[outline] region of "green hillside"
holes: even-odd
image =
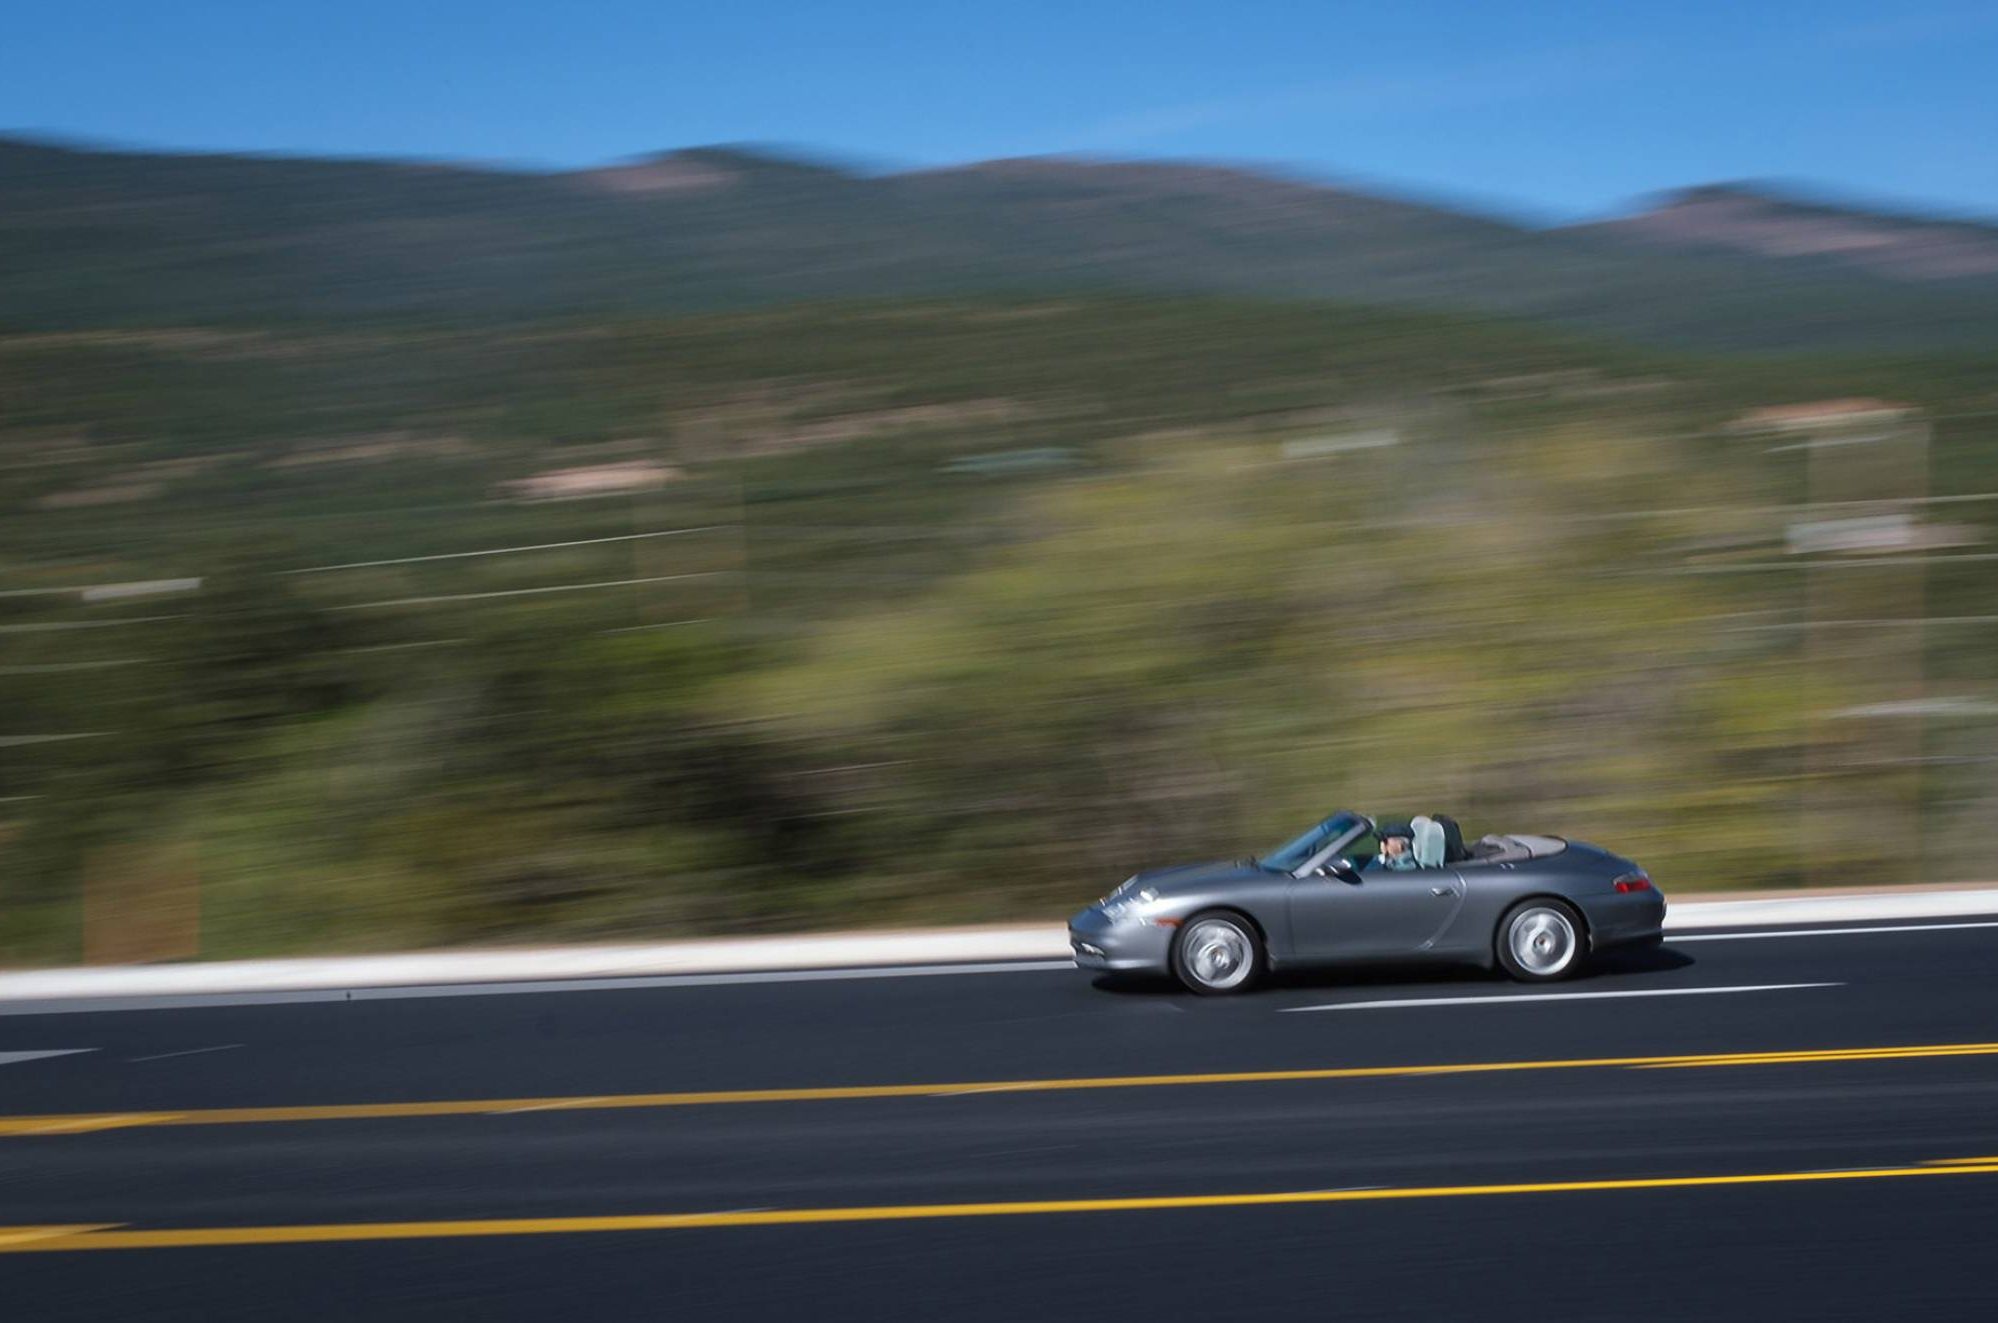
[[[1495,322],[1291,303],[1067,299],[848,304],[668,319],[38,332],[0,337],[0,919],[0,959],[71,960],[84,950],[86,896],[151,896],[197,885],[203,955],[1056,914],[1139,866],[1251,845],[1336,802],[1450,804],[1472,829],[1536,827],[1618,842],[1674,889],[1907,873],[1899,841],[1798,831],[1806,804],[1868,802],[1880,774],[1813,770],[1808,750],[1857,746],[1863,727],[1823,718],[1874,698],[1863,675],[1806,663],[1800,575],[1782,569],[1783,504],[1802,496],[1802,461],[1721,426],[1746,408],[1857,393],[1901,399],[1935,414],[1935,489],[1990,490],[1992,361],[1720,361],[1631,350]],[[1975,716],[1930,726],[1920,793],[1945,852],[1923,866],[1953,877],[1981,847],[1993,802]],[[1929,634],[1921,662],[1941,693],[1988,689],[1998,638],[1971,623]],[[1969,621],[1992,615],[1989,572],[1972,561],[1931,573],[1927,611]],[[536,480],[609,468],[644,480],[590,499],[536,499]],[[1989,531],[1989,508],[1972,502],[1947,517]]]

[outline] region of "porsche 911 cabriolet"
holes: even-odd
[[[1340,811],[1265,856],[1140,872],[1070,920],[1069,936],[1076,965],[1101,972],[1170,974],[1196,994],[1224,994],[1245,991],[1270,969],[1385,961],[1451,960],[1496,968],[1521,981],[1551,981],[1572,975],[1595,951],[1661,940],[1666,900],[1640,865],[1594,845],[1547,835],[1489,835],[1467,846],[1456,821],[1442,814],[1395,821]]]

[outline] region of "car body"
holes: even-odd
[[[1242,991],[1267,969],[1433,959],[1498,967],[1522,980],[1541,981],[1571,975],[1591,953],[1623,944],[1655,943],[1661,938],[1666,900],[1639,864],[1594,845],[1546,835],[1490,835],[1466,848],[1453,820],[1437,815],[1424,866],[1391,871],[1375,853],[1381,839],[1404,830],[1391,820],[1340,811],[1264,857],[1151,870],[1137,874],[1069,921],[1071,947],[1078,967],[1105,972],[1173,974],[1197,993]]]

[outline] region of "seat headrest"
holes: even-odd
[[[1459,825],[1454,818],[1442,815],[1435,815],[1433,819],[1442,829],[1444,836],[1444,847],[1443,862],[1448,863],[1462,862],[1470,857]]]
[[[1412,820],[1413,836],[1412,841],[1413,851],[1418,866],[1428,868],[1442,866],[1445,855],[1445,834],[1441,824],[1426,816],[1418,816]]]

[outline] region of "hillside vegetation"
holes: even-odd
[[[1806,658],[1802,575],[1748,567],[1782,559],[1783,506],[1803,496],[1802,459],[1724,430],[1746,408],[1838,395],[1883,394],[1930,410],[1937,490],[1988,489],[1993,367],[1984,359],[1724,362],[1657,355],[1503,324],[1310,304],[1078,299],[848,304],[670,319],[41,331],[0,337],[0,735],[0,959],[71,960],[89,949],[91,897],[199,896],[200,955],[1061,914],[1141,866],[1250,849],[1335,806],[1454,809],[1470,830],[1540,829],[1611,841],[1646,861],[1669,890],[1907,875],[1905,843],[1850,827],[1904,772],[1837,757],[1866,727],[1826,716],[1878,698],[1865,672]],[[1954,876],[1985,846],[1998,797],[1975,720],[1932,732],[1918,791],[1940,843],[1919,866]],[[1928,636],[1927,670],[1971,692],[1991,684],[1993,630],[1972,624]],[[1989,573],[1972,561],[1930,576],[1928,611],[1969,620],[1992,614]],[[645,480],[595,499],[531,500],[536,476],[620,465]],[[81,586],[200,579],[106,598]],[[1841,832],[1810,829],[1826,806],[1852,814]],[[1975,502],[1949,517],[1989,527]]]

